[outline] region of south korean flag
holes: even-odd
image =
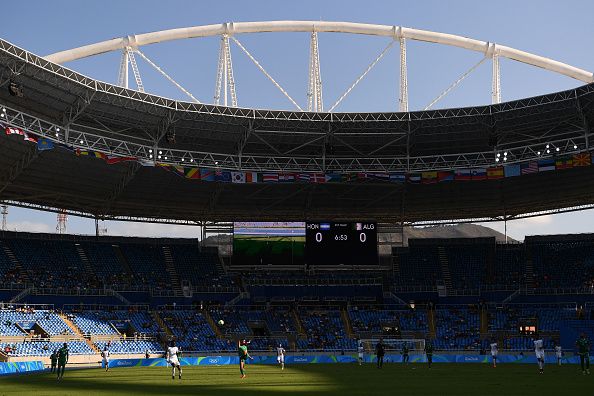
[[[244,172],[231,172],[231,177],[232,183],[246,183],[246,176]]]

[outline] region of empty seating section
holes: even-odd
[[[0,310],[0,335],[22,335],[25,333],[18,328],[26,330],[36,330],[35,333],[39,335],[42,330],[49,335],[60,335],[73,334],[71,330],[65,322],[56,313],[45,310],[30,311],[4,310]],[[41,329],[34,329],[37,325]]]
[[[147,352],[152,353],[160,353],[164,352],[164,348],[159,343],[154,341],[136,340],[129,340],[125,341],[113,341],[107,342],[103,341],[97,342],[95,344],[99,350],[103,350],[107,344],[111,354],[143,354]]]
[[[262,317],[266,322],[269,330],[271,334],[278,333],[286,334],[291,333],[296,333],[297,329],[294,319],[291,312],[287,309],[283,308],[268,308],[262,312]]]
[[[109,243],[98,243],[82,242],[81,246],[86,254],[98,277],[105,285],[124,287],[129,286],[133,283],[132,275],[125,268],[122,263],[118,258],[114,250],[116,247]]]
[[[494,246],[486,243],[475,243],[473,244],[462,244],[448,245],[444,247],[447,255],[449,269],[451,274],[452,284],[455,289],[479,289],[482,282],[485,276],[486,265],[486,261],[489,256],[489,247],[494,250]]]
[[[492,272],[486,275],[485,283],[495,287],[499,286],[503,289],[509,288],[514,289],[519,288],[525,273],[525,257],[524,250],[522,245],[502,245],[497,245],[495,257],[495,266]]]
[[[303,308],[299,310],[299,315],[307,337],[306,339],[298,339],[297,344],[300,349],[347,350],[353,350],[356,346],[356,340],[347,337],[339,310],[311,310]]]
[[[176,264],[177,271],[181,280],[187,280],[194,286],[212,287],[213,286],[230,286],[229,278],[220,273],[217,264],[219,259],[217,250],[203,248],[202,252],[197,245],[177,244],[171,244],[169,246],[173,260]]]
[[[368,332],[378,334],[382,333],[382,325],[399,325],[399,316],[397,311],[362,309],[349,309],[349,315],[352,329],[355,334],[366,333]]]
[[[61,342],[34,341],[32,342],[24,342],[18,343],[6,342],[0,343],[0,349],[4,350],[7,346],[11,349],[10,356],[50,356],[54,350],[57,350],[62,347],[63,343]],[[94,354],[95,352],[83,341],[72,341],[68,343],[69,355],[81,355]]]
[[[403,331],[426,332],[428,331],[428,325],[427,314],[424,309],[417,309],[415,310],[408,310],[401,313],[399,318],[401,327]]]
[[[481,345],[480,334],[480,318],[479,313],[475,308],[457,307],[441,308],[435,310],[436,324],[436,338],[434,342],[435,348],[439,350],[479,350]]]
[[[159,314],[177,341],[177,345],[183,350],[198,351],[235,351],[237,347],[232,342],[218,338],[205,317],[202,312],[191,310],[176,310],[162,312]]]
[[[87,311],[79,313],[72,313],[70,314],[75,324],[81,331],[84,335],[119,335],[121,330],[131,334],[136,333],[139,335],[157,335],[160,331],[159,326],[154,320],[148,312],[141,311],[137,312],[121,311]]]
[[[85,335],[116,335],[120,333],[114,328],[110,322],[111,317],[110,313],[101,311],[89,311],[81,313],[72,314],[73,322],[81,331]]]
[[[65,288],[86,287],[93,287],[97,285],[93,274],[88,274],[84,269],[84,267],[78,255],[73,242],[30,239],[7,239],[3,242],[14,252],[15,256],[21,264],[34,284],[39,287],[61,287]]]
[[[167,273],[161,247],[157,245],[147,244],[121,244],[120,248],[129,266],[135,274],[136,282],[142,285],[150,286],[154,288],[163,289],[170,288],[171,282]]]
[[[395,281],[398,286],[419,286],[434,287],[437,281],[443,278],[438,255],[437,247],[431,247],[427,246],[417,247],[411,246],[408,248],[398,249],[399,259],[399,274],[395,274]]]
[[[532,260],[534,269],[535,281],[537,287],[546,288],[572,287],[591,286],[594,279],[594,241],[590,240],[570,240],[561,242],[536,240],[527,239],[526,246]]]
[[[19,283],[19,279],[18,272],[9,258],[6,254],[3,248],[3,243],[4,242],[0,241],[0,281],[3,284]]]
[[[219,323],[219,320],[223,320],[225,325],[221,326],[221,331],[225,334],[250,334],[251,332],[247,322],[250,320],[261,320],[261,314],[257,312],[250,314],[250,312],[233,308],[223,308],[213,307],[208,310],[215,323]]]

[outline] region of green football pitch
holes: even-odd
[[[233,396],[302,395],[362,395],[366,396],[401,395],[594,395],[594,374],[583,376],[576,365],[556,366],[548,365],[543,376],[539,374],[536,365],[501,365],[495,369],[485,364],[436,364],[430,370],[424,365],[417,364],[408,366],[388,364],[380,370],[370,364],[361,366],[345,364],[288,366],[283,372],[276,366],[255,365],[247,368],[247,378],[240,380],[238,367],[232,366],[214,367],[201,366],[185,367],[182,380],[172,380],[169,368],[146,367],[120,368],[105,372],[101,369],[67,370],[64,379],[59,381],[51,374],[35,374],[5,377],[0,378],[0,395],[128,395],[132,394],[153,395],[228,395]]]

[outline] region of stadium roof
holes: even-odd
[[[41,134],[61,128],[59,141],[73,147],[149,159],[149,150],[162,150],[172,165],[187,157],[201,166],[260,171],[382,172],[434,170],[493,166],[496,152],[508,151],[510,163],[539,158],[538,152],[550,143],[568,153],[589,149],[594,121],[594,84],[567,91],[490,106],[404,113],[316,113],[243,109],[179,102],[93,80],[0,40],[0,104],[11,109],[12,121],[28,131]],[[321,184],[239,184],[194,181],[176,177],[161,169],[141,166],[137,161],[110,165],[92,158],[78,157],[63,148],[40,152],[29,143],[5,138],[0,140],[0,199],[15,204],[64,209],[83,215],[102,218],[164,219],[190,221],[345,219],[373,219],[390,222],[412,222],[513,217],[529,213],[594,204],[594,166],[503,179],[421,185],[372,182]],[[10,95],[6,88],[12,81],[23,89],[23,97]]]

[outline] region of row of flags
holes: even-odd
[[[517,164],[512,164],[494,167],[406,173],[402,172],[345,173],[285,172],[247,172],[218,170],[207,168],[193,168],[163,164],[156,164],[162,168],[183,177],[190,179],[236,183],[341,183],[365,180],[371,180],[398,183],[408,183],[431,184],[440,182],[493,180],[519,176],[529,174],[578,167],[589,166],[594,163],[594,159],[590,153],[584,152],[569,157],[554,159],[546,159]]]
[[[74,152],[78,156],[87,156],[101,159],[108,164],[114,164],[131,161],[135,161],[144,166],[158,166],[179,176],[188,179],[244,184],[251,183],[341,183],[365,180],[370,180],[397,183],[430,184],[442,182],[461,181],[494,180],[536,173],[588,166],[594,165],[594,156],[589,152],[578,153],[570,156],[529,161],[523,163],[483,168],[475,168],[439,171],[411,172],[369,172],[347,173],[299,172],[255,172],[233,171],[205,168],[188,167],[159,163],[137,157],[112,155],[98,151],[75,149],[59,144]],[[36,144],[39,151],[50,150],[55,147],[55,143],[48,139],[30,134],[19,128],[5,125],[0,123],[0,128],[4,129],[6,135],[17,135],[22,136],[24,140]]]

